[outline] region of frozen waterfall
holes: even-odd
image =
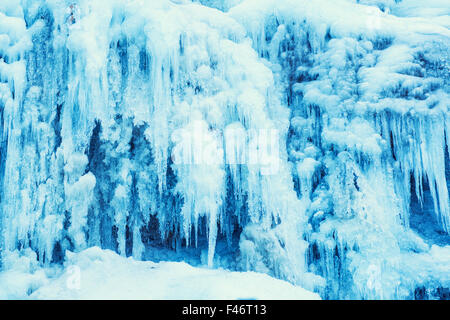
[[[138,260],[187,262],[195,266],[264,273],[316,292],[324,299],[450,299],[450,97],[450,9],[446,1],[392,0],[194,0],[1,0],[0,5],[0,272],[7,272],[13,257],[26,256],[44,269],[66,264],[67,256],[96,246]]]

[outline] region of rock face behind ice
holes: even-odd
[[[137,260],[170,260],[233,270],[262,272],[318,292],[324,298],[389,299],[449,297],[450,168],[449,61],[450,15],[446,1],[340,0],[174,0],[76,0],[73,7],[60,0],[1,0],[0,13],[0,268],[11,276],[11,266],[25,258],[31,269],[29,276],[39,282],[26,289],[43,288],[48,278],[34,275],[33,270],[49,270],[70,260],[66,252],[78,252],[97,246]]]

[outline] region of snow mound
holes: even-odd
[[[26,257],[16,257],[15,264],[9,265],[15,269],[0,273],[0,299],[137,299],[179,299],[183,300],[188,299],[225,299],[229,300],[242,299],[278,299],[282,300],[299,299],[320,299],[318,295],[284,281],[278,280],[267,275],[253,272],[231,272],[219,269],[196,268],[182,262],[165,262],[155,263],[147,261],[137,261],[132,258],[125,258],[109,250],[103,250],[97,247],[93,247],[76,254],[68,254],[68,259],[64,269],[33,269]]]

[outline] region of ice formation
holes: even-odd
[[[137,260],[173,260],[234,270],[262,272],[316,292],[323,298],[384,299],[450,298],[450,216],[449,193],[450,169],[449,62],[450,10],[446,1],[342,0],[151,0],[1,0],[0,13],[0,269],[7,273],[12,257],[33,253],[43,269],[67,263],[67,255],[97,246]]]

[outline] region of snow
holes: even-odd
[[[272,278],[264,274],[252,272],[232,272],[220,269],[195,268],[183,262],[165,262],[155,263],[147,261],[137,261],[132,258],[124,258],[108,250],[102,250],[96,246],[79,253],[68,255],[68,260],[63,269],[43,269],[35,266],[29,256],[13,257],[8,263],[7,270],[0,275],[0,299],[26,299],[53,300],[82,299],[86,300],[121,299],[130,299],[161,300],[168,299],[191,300],[239,300],[244,299],[269,300],[315,300],[320,299],[318,295],[284,281]]]
[[[449,58],[450,16],[446,1],[340,0],[172,0],[76,0],[3,0],[0,4],[0,275],[9,283],[20,274],[17,294],[62,283],[54,274],[63,263],[68,271],[91,253],[117,263],[117,278],[130,274],[120,266],[127,256],[139,261],[164,257],[202,267],[261,272],[316,292],[324,298],[373,299],[448,298],[448,240],[450,232],[449,167]],[[30,266],[26,271],[7,266],[12,256]],[[121,258],[91,250],[92,246],[120,254]],[[194,272],[186,266],[180,273]]]

